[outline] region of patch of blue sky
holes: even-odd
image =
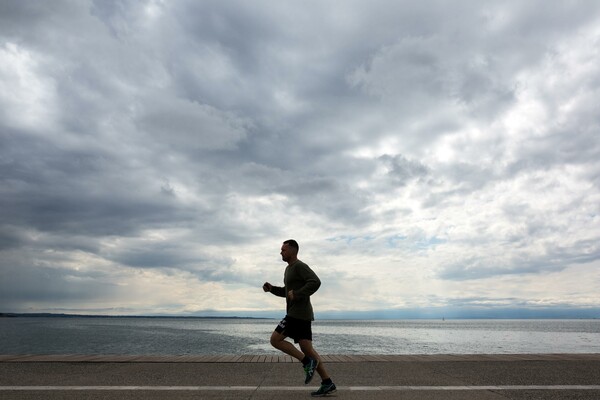
[[[401,247],[405,247],[408,237],[404,235],[392,235],[394,236],[389,236],[386,241],[388,246],[389,247],[394,248]]]
[[[446,243],[448,241],[445,239],[441,239],[434,236],[435,237],[428,238],[424,240],[417,241],[415,244],[416,248],[422,249],[435,248],[437,245]]]
[[[366,241],[371,241],[375,239],[375,237],[374,236],[366,235],[341,235],[339,236],[331,237],[326,239],[327,241],[334,242],[343,242],[348,245],[350,245],[354,242],[359,241],[365,242]]]
[[[375,240],[380,242],[382,239],[386,246],[390,248],[411,248],[417,250],[424,250],[432,248],[440,244],[446,243],[447,240],[433,236],[428,238],[422,237],[415,240],[415,238],[405,235],[397,234],[378,239],[376,236],[368,235],[340,235],[327,238],[326,240],[330,242],[341,242],[349,246],[360,243],[371,242]]]

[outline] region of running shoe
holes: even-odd
[[[304,365],[305,377],[305,384],[308,384],[312,379],[315,373],[316,368],[318,367],[319,361],[311,358],[309,358],[309,361]]]
[[[311,396],[316,397],[321,397],[326,396],[335,392],[336,392],[337,389],[334,383],[330,383],[332,384],[321,384],[320,388],[316,391],[311,393]]]

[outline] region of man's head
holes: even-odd
[[[298,243],[295,240],[291,239],[283,242],[283,244],[281,248],[281,252],[282,260],[286,262],[290,263],[296,260],[299,249]]]

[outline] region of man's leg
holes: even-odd
[[[300,351],[291,343],[285,340],[287,338],[284,334],[274,331],[271,336],[270,341],[271,345],[281,351],[301,361],[303,360],[304,354]]]
[[[319,355],[313,347],[311,341],[307,339],[298,341],[302,350],[307,356],[315,359],[319,361],[317,368],[317,371],[321,377],[322,381],[320,386],[317,391],[311,392],[311,396],[320,397],[328,395],[333,393],[337,391],[336,385],[334,384],[326,370],[322,361]]]
[[[319,355],[312,345],[312,341],[307,339],[302,339],[298,342],[303,353],[309,357],[319,361],[319,363],[317,367],[317,371],[323,380],[330,379],[329,375],[326,370],[323,362]]]

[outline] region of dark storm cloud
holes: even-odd
[[[277,186],[276,190],[289,196],[293,205],[307,212],[314,213],[334,222],[338,222],[350,225],[363,226],[371,221],[371,215],[365,209],[369,202],[369,192],[357,190],[351,186],[340,182],[334,178],[307,177],[291,181],[289,185]]]
[[[401,185],[405,185],[410,179],[416,179],[428,175],[428,170],[426,166],[417,161],[409,160],[401,155],[391,156],[385,155],[378,158],[390,169],[388,173],[395,183]]]
[[[539,255],[527,254],[507,247],[506,254],[513,254],[507,259],[503,254],[498,254],[494,257],[471,259],[464,259],[457,263],[443,266],[438,275],[444,279],[461,281],[494,277],[506,275],[545,274],[563,270],[572,265],[590,263],[600,258],[600,247],[597,243],[587,240],[577,241],[572,247],[555,248],[547,247],[543,253]]]
[[[0,304],[7,308],[19,308],[21,304],[45,302],[51,303],[56,302],[69,304],[100,300],[122,294],[117,283],[111,282],[113,278],[102,274],[86,272],[78,272],[70,268],[41,266],[18,264],[12,264],[4,262],[0,272]]]
[[[50,141],[12,136],[3,141],[5,157],[1,214],[3,224],[17,226],[21,224],[41,231],[95,236],[100,235],[128,235],[136,233],[142,227],[158,226],[188,219],[190,211],[170,203],[170,199],[160,195],[161,181],[157,178],[152,193],[140,193],[132,186],[135,182],[126,164],[108,154],[80,151],[63,151]]]
[[[100,253],[102,257],[128,267],[146,269],[161,269],[167,276],[174,271],[184,271],[190,273],[202,282],[243,283],[254,277],[233,268],[234,259],[226,255],[216,255],[204,254],[200,251],[190,252],[189,243],[182,244],[176,243],[163,243],[150,246],[146,243],[133,243],[125,248],[120,248],[115,250],[105,249]]]

